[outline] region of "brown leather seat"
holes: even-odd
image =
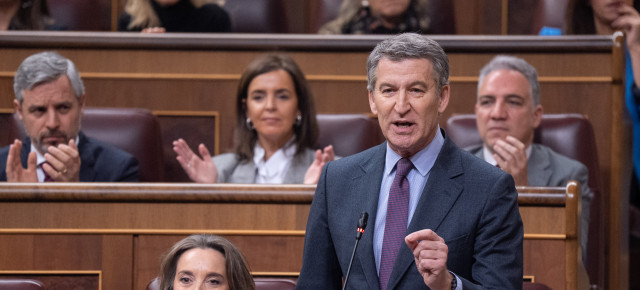
[[[594,194],[591,204],[587,252],[587,261],[586,268],[592,284],[604,285],[604,237],[604,218],[606,211],[602,206],[602,200],[606,200],[606,191],[601,190],[601,185],[598,158],[594,132],[591,123],[580,114],[545,114],[539,127],[535,130],[534,143],[539,143],[547,146],[559,153],[583,163],[589,170],[589,186]],[[459,147],[463,148],[477,144],[482,142],[476,127],[476,116],[471,114],[455,115],[447,120],[447,134]]]
[[[377,120],[365,114],[318,114],[317,117],[319,129],[319,137],[317,143],[316,148],[323,148],[328,145],[333,145],[335,154],[338,156],[345,157],[365,150],[379,144],[385,140],[380,130]]]
[[[546,285],[541,283],[527,282],[523,282],[523,290],[552,290],[551,288]]]
[[[256,286],[255,290],[293,290],[296,288],[296,284],[295,280],[286,278],[253,278]],[[147,286],[146,290],[160,290],[160,281],[156,276]]]
[[[138,160],[140,168],[140,182],[158,182],[163,181],[163,171],[164,167],[161,134],[157,118],[148,109],[134,108],[92,108],[88,107],[84,109],[81,124],[81,130],[88,136],[119,148],[131,154]],[[16,114],[14,114],[14,132],[18,132],[18,135],[13,137],[22,139],[26,136],[24,129]]]
[[[284,0],[234,0],[230,1],[225,1],[224,9],[229,13],[232,25],[232,32],[241,33],[287,33],[287,27]]]
[[[49,5],[51,16],[55,19],[57,23],[65,27],[69,30],[82,31],[111,31],[111,3],[114,1],[108,0],[47,0]]]
[[[44,285],[40,281],[29,279],[7,278],[2,278],[0,281],[0,289],[5,290],[36,290],[45,289]]]
[[[509,2],[509,19],[508,34],[538,34],[543,26],[561,29],[564,29],[565,15],[568,0],[538,0],[534,1],[515,1]]]

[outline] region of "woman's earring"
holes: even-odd
[[[253,130],[255,129],[253,124],[250,118],[247,117],[246,120],[246,125],[249,130]]]
[[[296,118],[295,124],[293,125],[297,126],[300,126],[301,124],[302,117],[301,114],[298,114]]]

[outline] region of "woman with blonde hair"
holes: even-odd
[[[128,0],[125,7],[125,13],[120,16],[118,23],[118,31],[165,32],[231,32],[231,23],[228,13],[213,0]]]

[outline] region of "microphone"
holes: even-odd
[[[357,228],[356,237],[356,241],[354,247],[353,252],[351,256],[347,272],[345,278],[342,290],[346,289],[351,268],[356,251],[357,247],[367,225],[368,216],[368,212],[362,212],[358,221]]]

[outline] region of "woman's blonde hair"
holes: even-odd
[[[156,0],[128,0],[125,6],[125,12],[131,16],[131,20],[127,28],[129,29],[138,28],[158,27],[162,27],[160,20],[153,9],[150,2]],[[220,6],[224,5],[225,0],[189,0],[197,8],[198,8],[206,4],[216,4]]]

